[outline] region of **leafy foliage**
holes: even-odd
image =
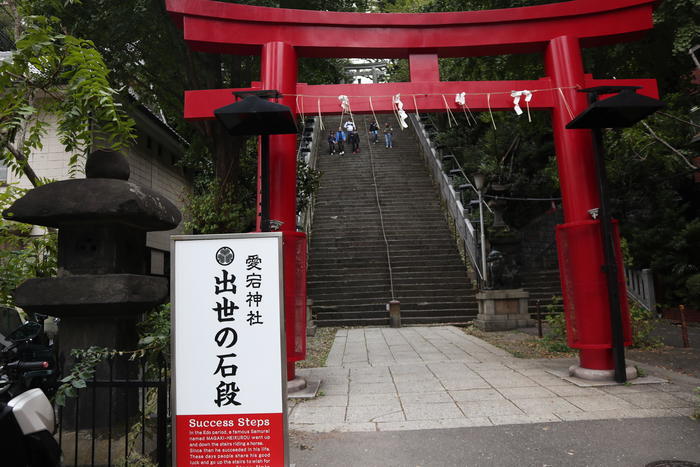
[[[244,198],[238,197],[236,187],[223,186],[215,180],[205,181],[204,189],[190,196],[187,201],[186,212],[187,217],[186,228],[200,234],[250,231],[255,226],[255,203],[254,194],[249,192],[244,193]]]
[[[118,352],[114,350],[95,346],[92,346],[86,349],[73,349],[70,354],[76,360],[68,375],[63,378],[54,398],[54,402],[60,406],[64,406],[67,398],[72,398],[77,396],[77,391],[87,387],[87,382],[94,377],[97,366],[108,357],[113,356]]]
[[[629,304],[632,332],[632,348],[651,348],[658,347],[661,343],[660,339],[651,337],[652,332],[657,325],[658,321],[654,313],[642,307],[632,300],[629,300]]]
[[[57,248],[57,236],[55,231],[49,231],[45,235],[31,236],[32,225],[0,219],[0,269],[2,273],[0,277],[0,305],[7,306],[13,306],[12,293],[16,287],[26,279],[37,277],[49,277],[55,275],[57,266],[56,258]],[[0,212],[9,207],[12,202],[23,195],[27,191],[10,185],[3,188],[0,192]]]
[[[77,390],[87,387],[87,382],[94,377],[98,365],[110,358],[126,355],[132,360],[143,358],[151,364],[146,366],[149,372],[144,377],[162,377],[162,361],[169,359],[170,349],[170,305],[166,304],[156,308],[147,313],[140,326],[140,337],[137,349],[111,349],[94,346],[84,349],[72,349],[71,354],[75,361],[68,374],[61,380],[62,384],[56,393],[55,402],[61,406],[65,405],[66,398],[77,396]]]
[[[51,119],[55,118],[59,142],[71,156],[70,165],[75,169],[79,159],[96,146],[119,150],[131,144],[134,138],[132,122],[116,99],[116,92],[109,84],[109,70],[92,42],[62,32],[58,18],[39,15],[23,15],[27,6],[21,3],[18,12],[21,16],[23,32],[16,42],[16,48],[10,60],[0,63],[0,133],[0,155],[16,174],[25,173],[35,186],[44,182],[36,177],[28,166],[28,158],[32,151],[41,150]],[[94,138],[96,128],[100,131],[100,139]]]
[[[298,214],[305,210],[308,206],[314,193],[317,191],[320,185],[321,172],[312,168],[303,160],[297,160],[297,214]]]
[[[654,12],[654,28],[641,41],[584,49],[584,68],[596,78],[656,78],[667,108],[633,127],[622,130],[608,130],[605,135],[609,197],[612,214],[621,221],[621,232],[627,246],[627,265],[637,268],[651,268],[656,272],[658,300],[668,303],[691,303],[698,298],[692,277],[700,272],[700,257],[696,246],[700,240],[697,214],[700,210],[699,185],[691,177],[697,168],[691,161],[699,153],[688,143],[700,128],[695,122],[700,104],[700,94],[691,80],[695,66],[688,55],[689,48],[700,43],[700,0],[660,1]],[[450,128],[445,117],[436,117],[441,140],[459,159],[468,172],[483,171],[491,181],[507,186],[502,195],[519,198],[559,198],[556,164],[549,116],[542,112],[532,113],[533,122],[508,112],[494,114],[498,129],[494,131],[486,114],[477,115],[478,124],[470,127],[463,116],[458,116],[459,124]],[[534,79],[544,76],[541,55],[522,55],[440,59],[440,72],[443,80],[477,80]],[[546,4],[552,0],[384,0],[379,3],[385,11],[414,11],[429,12],[492,9]],[[503,215],[510,227],[519,228],[551,205],[545,202],[508,201]],[[391,70],[393,79],[404,80],[408,75],[407,64],[398,61]]]
[[[112,77],[120,89],[131,89],[138,97],[140,102],[166,118],[167,122],[190,142],[187,157],[181,162],[183,166],[201,169],[189,210],[193,215],[189,225],[200,232],[234,232],[244,230],[251,225],[256,186],[254,171],[255,151],[244,138],[230,136],[217,121],[185,122],[183,118],[184,91],[188,89],[209,89],[247,87],[260,76],[259,58],[193,52],[186,47],[181,34],[165,10],[165,2],[145,0],[92,0],[65,6],[53,0],[34,0],[34,13],[60,16],[69,31],[82,37],[89,37],[104,56],[105,61],[112,70]],[[342,66],[348,61],[343,59],[325,60],[302,57],[299,61],[299,81],[314,84],[339,82],[342,77]],[[271,7],[352,11],[365,11],[368,1],[333,0],[329,1],[271,0],[229,2]]]

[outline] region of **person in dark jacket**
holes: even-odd
[[[332,155],[336,153],[336,143],[337,143],[335,134],[333,132],[329,132],[328,139],[327,137],[329,149],[329,155]]]
[[[356,154],[360,152],[359,146],[360,142],[360,138],[358,132],[352,132],[350,135],[350,141],[352,145],[352,150],[354,154]]]
[[[346,135],[341,126],[340,128],[339,126],[338,130],[335,135],[337,148],[339,155],[344,155],[344,144],[346,140]]]
[[[378,135],[379,127],[376,121],[372,121],[369,126],[369,130],[371,142],[374,144],[376,144],[378,140]]]

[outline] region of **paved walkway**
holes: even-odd
[[[289,427],[293,430],[319,432],[360,432],[472,427],[529,423],[628,418],[687,416],[693,413],[696,398],[691,391],[700,381],[672,373],[659,375],[668,379],[668,383],[581,387],[552,374],[552,370],[565,370],[573,361],[569,359],[543,361],[514,358],[506,352],[451,326],[434,327],[378,328],[361,328],[338,331],[325,368],[297,370],[300,376],[322,380],[319,396],[312,400],[290,401]]]

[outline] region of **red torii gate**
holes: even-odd
[[[284,97],[278,100],[300,114],[340,114],[339,95],[348,95],[354,113],[385,113],[394,111],[390,96],[400,93],[404,98],[404,110],[426,112],[445,111],[445,97],[454,109],[454,95],[466,91],[471,111],[513,110],[511,91],[536,90],[529,108],[551,112],[565,221],[558,233],[575,244],[559,254],[565,305],[569,317],[569,342],[580,350],[580,367],[590,370],[610,370],[614,367],[608,305],[598,221],[592,220],[589,210],[599,207],[591,134],[588,130],[565,130],[565,125],[588,106],[586,96],[576,90],[596,86],[641,86],[640,94],[659,97],[655,80],[597,80],[584,73],[581,48],[637,39],[653,26],[652,15],[655,0],[576,0],[532,7],[466,12],[411,14],[373,14],[280,9],[198,0],[166,0],[168,11],[184,33],[184,39],[194,51],[261,56],[261,79],[249,88],[187,91],[185,95],[185,118],[194,120],[214,118],[213,110],[232,103],[234,90],[278,89]],[[309,85],[297,82],[297,59],[303,57],[409,58],[410,82],[377,84]],[[538,80],[441,82],[437,58],[493,55],[542,51],[547,76]],[[296,135],[270,136],[270,218],[283,221],[282,231],[295,232],[296,170]],[[289,377],[294,378],[294,362],[305,357],[303,330],[290,313],[287,318]],[[295,264],[285,264],[285,302],[303,306],[296,294]],[[625,296],[623,282],[621,296]]]

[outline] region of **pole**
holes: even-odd
[[[609,303],[609,311],[612,335],[612,344],[614,367],[614,377],[616,382],[621,383],[627,382],[623,329],[620,306],[619,287],[617,282],[618,270],[613,247],[612,225],[607,202],[605,166],[602,141],[602,130],[598,128],[592,130],[594,146],[594,156],[598,182],[598,188],[600,199],[599,215],[604,257],[603,272],[605,273]],[[594,93],[589,96],[592,104],[598,98]]]
[[[488,278],[486,266],[486,253],[485,236],[484,225],[483,206],[482,191],[478,190],[479,205],[480,227],[481,258],[482,268],[482,274],[484,286],[488,286]]]
[[[260,224],[260,231],[265,232],[270,232],[270,169],[269,165],[270,152],[269,135],[262,135],[260,140],[261,148],[260,173],[261,198],[260,215],[261,219]]]
[[[684,349],[690,347],[687,323],[685,311],[685,307],[682,303],[679,307],[679,310],[681,322],[681,333],[683,345]]]

